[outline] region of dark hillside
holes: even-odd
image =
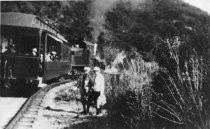
[[[183,2],[179,0],[155,0],[150,4],[145,4],[145,9],[135,9],[129,8],[129,3],[120,3],[111,11],[107,13],[106,25],[105,26],[109,33],[114,37],[112,42],[118,44],[122,45],[123,44],[127,45],[131,45],[138,48],[139,51],[149,51],[154,48],[157,42],[156,39],[159,38],[163,38],[163,39],[175,36],[179,36],[192,47],[202,53],[206,51],[209,40],[209,35],[210,17],[204,12]]]
[[[105,25],[106,31],[100,36],[99,43],[104,47],[100,48],[106,50],[103,55],[106,60],[110,60],[110,53],[115,56],[120,54],[117,52],[113,52],[114,48],[123,49],[126,51],[129,59],[124,59],[123,65],[124,65],[131,60],[131,64],[124,68],[126,72],[125,77],[131,76],[131,79],[124,78],[121,81],[122,85],[112,87],[117,87],[116,93],[121,95],[115,97],[116,103],[110,110],[110,114],[116,117],[120,125],[127,124],[126,128],[136,129],[139,128],[154,128],[161,129],[165,128],[170,129],[207,129],[210,127],[209,122],[209,104],[210,106],[209,96],[210,88],[208,83],[210,75],[207,71],[210,67],[205,64],[209,59],[208,51],[210,51],[210,16],[206,13],[179,0],[154,0],[147,3],[141,4],[139,8],[134,8],[131,3],[127,2],[118,3],[115,8],[114,8],[106,14],[106,20]],[[152,84],[147,85],[141,85],[143,81],[139,78],[143,77],[141,73],[145,74],[144,72],[137,70],[151,65],[152,60],[156,62],[160,68],[158,74],[152,75]],[[136,50],[148,65],[136,59]],[[144,87],[152,86],[151,91],[154,93],[144,91]],[[145,105],[142,98],[146,97],[147,108],[144,107]],[[125,89],[121,92],[123,86],[131,89]],[[142,92],[138,93],[136,89],[143,90]],[[152,71],[147,71],[146,75],[148,75]],[[150,115],[145,118],[145,113]],[[141,81],[133,81],[132,79],[136,79]],[[138,65],[133,67],[132,63]],[[138,63],[133,63],[134,59]],[[136,87],[133,91],[131,87]],[[150,96],[152,93],[152,98],[150,101]],[[153,124],[147,124],[148,121]],[[129,72],[129,67],[131,68],[130,73]],[[150,108],[150,112],[146,110]],[[142,105],[139,107],[136,105]],[[140,101],[135,101],[139,99]]]

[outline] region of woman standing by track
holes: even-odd
[[[104,103],[106,103],[101,101],[105,101],[105,100],[101,98],[105,98],[102,96],[106,96],[104,94],[105,85],[104,76],[101,74],[100,69],[99,67],[94,67],[95,76],[94,81],[93,90],[92,94],[94,103],[96,107],[96,115],[99,115],[101,112],[101,102]]]

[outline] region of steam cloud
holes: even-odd
[[[119,0],[94,0],[91,7],[90,21],[91,25],[93,28],[94,29],[92,33],[93,38],[94,42],[97,42],[97,39],[100,33],[104,31],[103,25],[105,24],[105,16],[106,12],[110,11],[111,9],[115,7],[115,6]]]
[[[91,28],[92,26],[94,30],[93,30],[92,34],[94,42],[97,42],[98,38],[98,37],[100,34],[100,33],[105,31],[104,27],[103,26],[105,23],[105,16],[107,12],[112,10],[118,3],[123,2],[127,2],[131,3],[132,8],[140,7],[139,6],[139,5],[144,3],[147,1],[145,0],[94,0],[91,6],[90,18]]]

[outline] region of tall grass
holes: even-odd
[[[116,84],[116,75],[108,79],[107,84],[108,110],[108,114],[111,124],[115,124],[117,128],[128,128],[132,129],[143,128],[152,128],[161,129],[165,128],[174,129],[210,129],[210,119],[209,115],[210,111],[209,106],[209,96],[207,90],[209,88],[205,81],[207,79],[205,65],[203,57],[198,55],[194,50],[189,54],[187,56],[181,52],[183,44],[180,42],[179,38],[176,37],[172,39],[162,40],[157,49],[160,53],[156,55],[157,62],[153,61],[149,62],[144,61],[141,56],[137,52],[133,52],[131,55],[126,53],[126,56],[119,61],[115,62],[116,66],[115,66],[119,71],[119,80]]]
[[[180,54],[181,41],[177,40],[170,42],[172,40],[166,40],[161,43],[166,47],[168,58],[163,58],[166,64],[168,63],[165,68],[161,70],[158,78],[162,88],[160,89],[163,91],[157,91],[153,94],[159,99],[157,99],[151,103],[155,109],[159,109],[152,113],[169,122],[171,122],[173,127],[177,126],[178,128],[191,129],[210,129],[210,121],[208,111],[208,105],[205,91],[207,87],[208,88],[205,82],[207,76],[205,74],[205,67],[204,62],[202,57],[198,55],[194,50],[192,54],[187,57],[181,57],[184,56]],[[173,64],[169,63],[173,62]]]
[[[145,62],[139,54],[135,53],[135,55],[130,58],[128,56],[123,58],[123,61],[117,61],[121,63],[118,64],[118,69],[121,68],[119,76],[119,83],[113,83],[111,90],[108,93],[109,99],[110,105],[108,109],[108,111],[111,121],[114,121],[114,124],[121,125],[123,125],[118,128],[138,128],[142,126],[144,122],[148,120],[149,117],[151,117],[151,111],[150,102],[152,99],[152,90],[151,86],[152,78],[152,74],[158,70],[158,66],[157,63],[153,62]],[[111,81],[116,81],[115,79]]]

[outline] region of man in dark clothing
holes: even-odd
[[[92,79],[90,75],[90,69],[89,67],[85,67],[84,69],[85,73],[83,75],[81,79],[80,89],[81,95],[81,100],[83,107],[83,112],[81,113],[85,114],[89,113],[89,109],[91,104],[91,95],[93,83]]]

